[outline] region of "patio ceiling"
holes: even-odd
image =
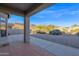
[[[21,15],[22,16],[26,15],[30,15],[34,14],[39,11],[45,8],[50,5],[52,4],[50,3],[3,3],[1,4],[0,2],[0,12],[2,12],[14,14]]]
[[[4,5],[8,6],[19,9],[20,10],[25,11],[26,10],[34,4],[31,3],[5,3]]]

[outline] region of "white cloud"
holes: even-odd
[[[40,12],[36,14],[38,18],[45,18],[52,17],[56,18],[60,17],[64,15],[72,15],[79,14],[79,10],[76,10],[75,8],[75,10],[67,8],[65,9],[53,10],[54,9],[50,10],[45,10]]]
[[[77,10],[71,12],[72,15],[79,14],[79,10],[75,11]]]

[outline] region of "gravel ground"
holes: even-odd
[[[73,47],[78,48],[79,48],[79,36],[75,36],[63,35],[54,35],[42,34],[32,34],[34,35],[30,35],[36,37],[47,40],[61,44],[62,44]]]

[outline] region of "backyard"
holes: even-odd
[[[32,34],[34,35],[30,35],[32,36],[46,40],[51,41],[53,44],[53,42],[65,45],[77,48],[79,48],[79,36],[76,36],[72,35],[74,36],[70,35],[54,35],[42,34]]]

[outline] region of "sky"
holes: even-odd
[[[30,23],[35,24],[39,24],[48,25],[49,24],[63,26],[70,26],[74,24],[79,24],[79,4],[75,3],[69,3],[71,4],[65,3],[60,3],[52,5],[40,12],[30,17]]]
[[[78,24],[79,26],[79,3],[58,3],[53,5],[52,5],[45,9],[37,13],[30,17],[30,24],[34,24],[39,25],[40,24],[45,25],[49,25],[49,24],[53,25],[64,26],[70,26],[74,24]],[[23,19],[25,18],[19,16],[11,15],[10,19],[9,20],[10,23],[16,23],[14,22],[23,23]],[[14,21],[13,22],[13,20],[14,20]]]
[[[24,17],[20,16],[12,15],[11,14],[9,20],[8,18],[8,23],[22,23],[23,25],[24,21]]]

